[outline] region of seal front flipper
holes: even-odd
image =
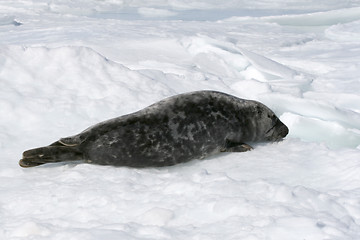
[[[83,154],[77,146],[64,146],[59,142],[55,142],[49,146],[32,149],[28,150],[23,153],[23,158],[19,162],[20,167],[32,167],[47,163],[51,163],[67,161],[83,160]]]
[[[225,144],[224,146],[221,150],[221,152],[244,152],[249,151],[253,149],[250,145],[240,142],[233,141],[228,139],[225,140]]]

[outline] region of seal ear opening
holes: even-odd
[[[75,147],[70,147],[61,145],[53,145],[44,147],[32,149],[28,150],[23,153],[23,158],[19,162],[20,167],[32,167],[40,165],[47,163],[51,163],[67,161],[83,160],[83,154],[79,149]]]

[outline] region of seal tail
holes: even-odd
[[[70,161],[83,160],[83,155],[81,151],[77,147],[73,146],[65,146],[49,145],[51,146],[42,147],[28,150],[23,153],[23,158],[19,162],[20,167],[32,167],[40,165],[47,163],[53,163],[57,162]]]

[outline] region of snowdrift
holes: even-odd
[[[0,3],[0,40],[0,183],[0,239],[236,239],[360,239],[360,83],[359,16],[359,7],[357,1],[319,1],[311,5],[306,1],[275,2],[261,1],[235,1],[222,5],[217,1],[41,1],[34,3],[27,1],[7,1]],[[221,154],[210,158],[164,168],[137,169],[83,164],[51,164],[29,169],[21,169],[17,163],[25,149],[46,145],[62,137],[72,135],[100,121],[138,110],[166,97],[180,93],[204,89],[221,91],[245,98],[259,100],[271,108],[290,129],[288,137],[282,142],[256,145],[254,152]],[[219,12],[221,7],[225,13],[215,16]]]

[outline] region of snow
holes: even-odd
[[[0,239],[252,239],[360,239],[360,1],[321,0],[261,1],[178,0],[129,1],[12,0],[0,1]],[[222,91],[244,98],[259,100],[271,108],[291,130],[285,141],[269,144],[257,144],[251,152],[223,154],[170,167],[139,169],[71,163],[50,164],[28,169],[19,168],[18,162],[24,150],[49,144],[63,137],[73,135],[100,121],[136,111],[166,97],[185,92],[204,89]]]

